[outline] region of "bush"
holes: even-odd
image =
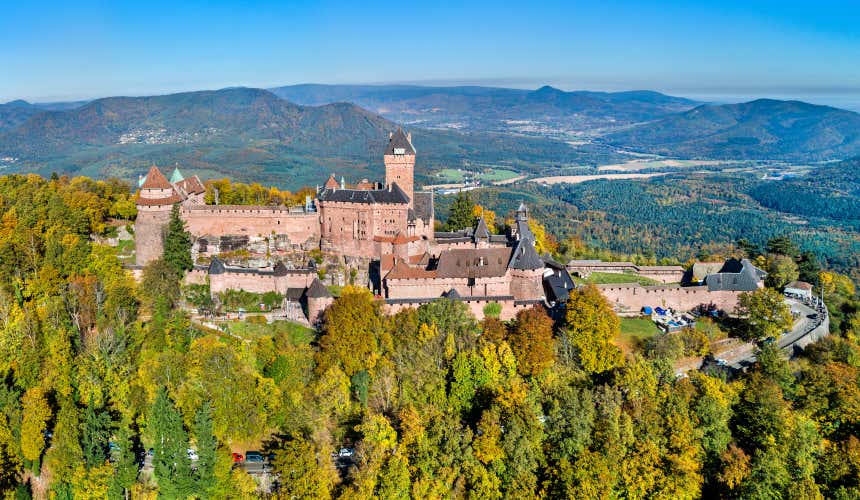
[[[486,304],[483,309],[483,313],[485,317],[494,318],[499,318],[500,314],[501,314],[502,308],[501,304],[495,302],[491,302]]]

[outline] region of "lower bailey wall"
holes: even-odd
[[[465,298],[460,301],[464,302],[471,313],[477,320],[484,320],[484,307],[493,302],[500,304],[502,309],[499,319],[503,321],[507,321],[515,318],[517,314],[522,310],[533,307],[534,303],[517,303],[513,300],[501,300],[497,301],[481,300],[468,300]],[[415,302],[401,303],[385,303],[383,309],[388,314],[394,314],[405,309],[416,308],[430,301],[428,300],[416,300]]]
[[[733,312],[738,304],[738,298],[741,292],[729,291],[708,291],[707,286],[697,286],[685,287],[666,285],[668,286],[641,286],[637,284],[605,284],[597,286],[606,299],[621,313],[634,313],[640,311],[644,306],[669,308],[686,311],[692,309],[701,304],[713,303],[719,308],[728,312]]]
[[[234,235],[257,236],[284,235],[288,237],[292,245],[310,248],[318,246],[320,235],[319,214],[314,212],[304,213],[295,213],[283,207],[223,206],[194,206],[183,208],[181,213],[191,234],[198,237],[205,235],[219,236]]]
[[[309,287],[316,275],[314,271],[296,272],[281,276],[276,276],[272,273],[248,272],[228,272],[209,275],[210,289],[211,294],[221,293],[229,289],[236,290],[243,290],[248,292],[257,293],[275,292],[284,294],[288,288],[304,288]]]
[[[397,299],[420,297],[438,297],[454,288],[462,297],[473,296],[504,296],[511,295],[511,278],[506,274],[505,276],[485,278],[476,278],[473,286],[469,286],[465,279],[459,278],[385,279],[385,286],[388,298]]]

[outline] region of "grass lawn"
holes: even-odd
[[[466,172],[460,170],[449,168],[439,170],[436,174],[439,178],[446,182],[463,182],[464,178]]]
[[[603,284],[636,283],[643,285],[651,285],[660,284],[660,283],[652,279],[644,277],[631,273],[617,273],[595,272],[590,274],[588,278],[584,280],[574,276],[574,281],[578,284],[588,283]]]
[[[487,182],[495,182],[502,181],[514,178],[519,176],[519,173],[511,170],[501,169],[489,169],[477,175],[482,181]]]
[[[648,318],[620,318],[620,326],[621,334],[619,339],[621,344],[630,350],[641,349],[645,341],[660,332],[656,325]]]

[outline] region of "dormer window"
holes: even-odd
[[[394,154],[397,155],[405,155],[405,148],[394,148]]]

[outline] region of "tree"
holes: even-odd
[[[555,354],[553,335],[553,322],[542,306],[538,305],[531,308],[520,311],[517,315],[513,328],[509,337],[509,342],[518,362],[518,371],[523,375],[536,376],[554,364]]]
[[[490,233],[497,234],[496,221],[496,213],[493,211],[478,204],[475,204],[472,210],[473,220],[477,221],[478,218],[483,217],[484,220]]]
[[[185,224],[180,215],[179,204],[174,204],[171,213],[164,240],[164,252],[163,257],[166,263],[172,267],[180,277],[184,272],[193,269],[193,263],[191,257],[191,236],[185,229]]]
[[[320,351],[318,357],[320,370],[325,370],[328,366],[339,365],[349,377],[357,372],[373,366],[377,352],[377,337],[382,323],[380,307],[368,290],[346,286],[342,293],[324,313],[323,326],[323,334],[320,339]]]
[[[800,255],[800,251],[797,245],[787,236],[778,236],[780,237],[771,238],[766,245],[766,250],[768,254],[778,254],[790,257],[794,259],[798,258]]]
[[[322,499],[331,497],[331,491],[335,482],[335,475],[332,465],[327,459],[327,454],[318,453],[313,443],[298,435],[294,435],[282,443],[280,448],[276,450],[273,465],[274,470],[281,475],[281,488],[280,493],[282,498],[317,498]]]
[[[132,439],[133,435],[132,429],[130,429],[128,420],[122,420],[117,431],[116,441],[117,449],[115,455],[112,459],[114,463],[114,473],[111,482],[108,498],[129,498],[129,490],[136,481],[138,473],[138,465],[136,453]]]
[[[85,462],[88,468],[103,464],[108,457],[109,450],[108,445],[112,429],[112,422],[109,413],[104,410],[96,410],[92,395],[84,412],[84,418],[81,424],[81,445]]]
[[[446,230],[451,231],[457,231],[472,227],[474,225],[473,204],[470,193],[466,191],[460,191],[451,206],[448,219],[446,225]]]
[[[193,486],[193,481],[190,460],[187,453],[188,445],[188,439],[187,434],[183,427],[181,415],[168,396],[165,388],[160,388],[150,409],[148,417],[146,430],[153,449],[153,473],[159,486],[160,495],[170,498],[178,498],[183,497],[190,493]]]
[[[80,442],[79,420],[78,409],[71,398],[64,398],[61,402],[53,432],[51,447],[47,451],[45,455],[45,461],[52,472],[56,483],[71,483],[76,470],[81,464],[83,460],[83,453]]]
[[[51,417],[52,413],[45,394],[40,386],[29,388],[24,394],[21,401],[23,418],[21,424],[21,449],[23,456],[26,460],[34,462],[39,459],[45,444],[45,432],[47,428],[47,423]]]
[[[210,402],[206,401],[200,408],[195,415],[194,427],[194,434],[198,459],[196,464],[197,472],[197,486],[196,490],[198,494],[205,498],[207,494],[215,485],[215,471],[217,447],[217,441],[213,433],[213,427],[211,414],[212,410]]]
[[[573,348],[581,366],[589,373],[601,373],[622,365],[623,361],[623,356],[620,348],[613,344],[613,339],[620,335],[620,324],[618,318],[606,300],[593,283],[579,289],[572,294],[566,305],[566,324],[565,341]]]
[[[768,288],[761,288],[752,292],[742,293],[739,297],[738,314],[746,319],[745,328],[741,331],[745,340],[763,339],[769,337],[777,337],[792,327],[793,321],[790,308],[785,302],[781,294],[775,290]]]
[[[546,253],[555,254],[558,252],[559,246],[555,238],[546,230],[545,226],[533,218],[528,220],[529,227],[535,238],[535,248],[538,253],[542,255]]]
[[[766,279],[768,286],[781,290],[789,283],[798,279],[799,274],[798,267],[794,259],[788,256],[779,254],[769,256],[768,263],[767,275]]]
[[[168,263],[163,259],[158,259],[149,263],[144,267],[141,285],[141,289],[145,304],[152,310],[161,309],[166,312],[173,308],[180,296],[180,274]]]

